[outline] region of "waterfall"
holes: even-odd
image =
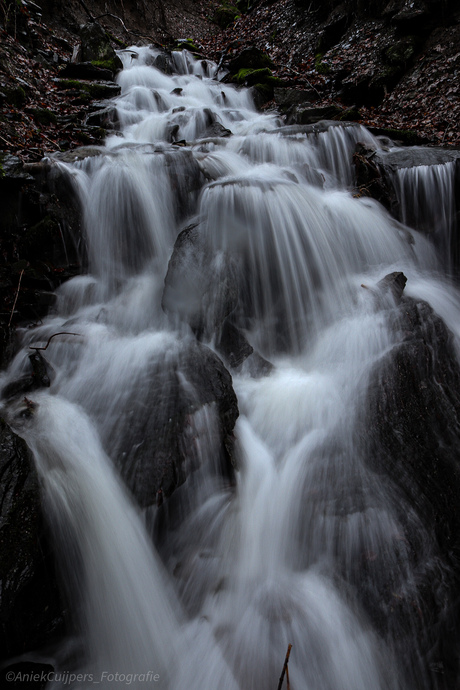
[[[382,286],[384,276],[403,271],[413,300],[426,300],[446,322],[457,350],[460,344],[459,292],[443,275],[437,247],[418,228],[421,216],[442,234],[441,246],[448,246],[453,225],[448,168],[399,172],[404,225],[394,220],[375,200],[353,197],[351,154],[357,141],[377,142],[361,125],[327,125],[316,132],[282,126],[279,115],[257,113],[249,92],[215,80],[216,64],[173,52],[165,72],[158,69],[166,57],[155,48],[133,48],[119,52],[125,66],[118,78],[122,93],[112,101],[120,127],[94,155],[75,162],[51,161],[71,181],[82,203],[88,272],[61,285],[55,309],[41,325],[21,331],[22,347],[5,376],[5,383],[19,379],[27,369],[30,350],[42,352],[54,375],[50,388],[3,402],[10,423],[34,452],[71,620],[72,653],[58,652],[53,662],[58,671],[81,676],[79,680],[54,681],[52,688],[145,688],[146,682],[166,690],[265,690],[276,687],[288,644],[293,645],[288,669],[292,690],[430,690],[438,687],[425,657],[435,628],[420,632],[428,572],[442,580],[447,572],[434,535],[394,478],[376,470],[368,456],[366,418],[369,393],[382,366],[408,336],[396,294]],[[252,354],[234,366],[219,347],[226,327],[232,327]],[[222,421],[231,415],[223,400],[233,384],[240,417],[222,432]],[[443,199],[440,224],[428,199],[439,186]],[[443,600],[441,584],[432,600]]]
[[[452,161],[435,165],[419,165],[409,168],[401,168],[396,171],[395,187],[401,212],[401,218],[403,222],[423,231],[434,234],[437,243],[449,263],[449,267],[452,271],[451,241],[456,229],[455,178],[456,162]]]

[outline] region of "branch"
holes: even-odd
[[[289,644],[288,647],[284,663],[277,690],[281,690],[283,684],[285,673],[287,676],[288,690],[289,690],[289,682],[288,665],[290,654],[292,648],[292,644]]]
[[[59,332],[50,336],[45,346],[43,347],[29,346],[29,349],[32,349],[36,351],[40,350],[43,351],[47,349],[52,339],[58,336],[63,335],[68,335],[80,337],[84,337],[80,334],[73,333],[67,332]]]
[[[22,269],[20,275],[17,289],[10,317],[8,324],[8,327],[10,327],[13,317],[14,312],[18,297],[22,278],[24,273],[24,269]]]

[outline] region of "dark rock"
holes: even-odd
[[[342,109],[337,106],[331,105],[332,106],[316,107],[302,107],[298,106],[293,109],[287,114],[286,121],[286,125],[303,125],[312,124],[324,120],[330,120],[341,115]]]
[[[434,531],[440,549],[449,557],[460,548],[460,514],[458,510],[458,499],[460,488],[460,370],[451,334],[441,319],[426,302],[403,298],[398,309],[389,311],[390,322],[397,337],[397,343],[375,369],[371,377],[367,401],[365,426],[368,437],[368,461],[376,472],[389,476],[416,511],[429,532]]]
[[[0,585],[2,593],[0,607],[0,647],[3,659],[35,649],[48,643],[63,632],[62,610],[54,570],[54,565],[47,544],[41,507],[39,486],[30,451],[24,441],[14,434],[6,423],[0,417]]]
[[[10,400],[20,395],[42,388],[50,386],[54,373],[51,367],[39,351],[35,351],[28,356],[29,363],[28,370],[19,378],[6,385],[1,392],[1,397],[5,400]]]
[[[254,352],[253,348],[249,343],[243,333],[228,319],[226,319],[220,331],[218,339],[216,343],[216,348],[219,352],[232,368],[239,368],[245,360]]]
[[[313,89],[304,90],[290,88],[274,87],[274,99],[279,108],[284,110],[293,106],[302,105],[313,102],[317,99],[318,95]]]
[[[204,334],[209,337],[220,328],[226,318],[236,307],[238,300],[238,292],[235,269],[232,260],[225,255],[213,253],[206,244],[200,232],[199,226],[195,224],[182,231],[177,238],[167,271],[161,307],[168,313],[189,324],[200,337]]]
[[[215,11],[213,16],[213,20],[221,29],[225,29],[231,25],[240,13],[238,9],[231,5],[222,5],[217,7]]]
[[[79,63],[67,63],[65,67],[59,73],[62,78],[69,79],[103,81],[112,81],[114,77],[113,71],[94,66],[91,62],[81,62]]]
[[[240,69],[255,69],[253,70],[268,68],[272,69],[276,66],[274,64],[267,54],[258,48],[254,46],[244,49],[229,62],[229,69],[232,74],[236,74]]]
[[[232,131],[224,127],[221,123],[216,121],[206,128],[202,138],[227,137],[232,136]]]
[[[81,49],[81,58],[83,62],[92,61],[99,61],[110,60],[117,56],[105,31],[101,25],[96,22],[91,22],[80,27]]]
[[[407,282],[406,276],[401,272],[394,272],[387,275],[377,284],[377,288],[383,295],[390,294],[395,303],[400,303],[404,289]]]
[[[232,387],[232,379],[222,362],[211,350],[191,338],[153,361],[143,377],[142,385],[127,402],[127,414],[117,414],[116,427],[112,430],[108,443],[126,483],[141,506],[159,505],[187,480],[189,476],[204,464],[209,465],[206,470],[223,478],[231,479],[233,473],[232,460],[233,442],[232,431],[238,415],[237,399]]]

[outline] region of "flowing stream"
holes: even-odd
[[[125,66],[118,78],[123,92],[113,103],[120,126],[103,147],[73,163],[53,162],[72,182],[83,205],[88,271],[60,287],[56,310],[39,327],[23,333],[24,348],[6,374],[12,380],[24,370],[30,345],[44,344],[57,332],[44,354],[54,371],[52,385],[10,408],[10,422],[34,450],[74,630],[53,661],[57,670],[81,677],[51,682],[52,688],[161,688],[165,690],[276,690],[288,644],[293,645],[288,668],[291,690],[422,690],[429,687],[417,623],[417,577],[403,533],[409,522],[418,536],[419,551],[432,559],[432,540],[409,505],[403,509],[387,483],[364,463],[359,424],[371,372],[399,338],[388,324],[391,297],[385,309],[376,308],[377,282],[393,271],[403,271],[408,280],[406,292],[429,301],[459,340],[460,304],[455,288],[443,277],[436,248],[421,234],[394,221],[376,201],[353,197],[351,155],[357,141],[379,144],[362,126],[329,126],[314,131],[282,126],[278,115],[257,113],[249,92],[213,80],[215,64],[195,60],[185,51],[173,55],[174,74],[167,75],[155,68],[156,51],[135,47],[120,54]],[[200,236],[213,258],[206,270],[218,276],[208,293],[199,332],[206,345],[216,348],[215,322],[229,265],[239,290],[234,311],[237,325],[254,348],[274,366],[270,372],[255,376],[244,364],[231,370],[240,413],[235,428],[236,485],[219,475],[219,463],[213,455],[214,410],[205,406],[195,414],[198,466],[178,492],[179,518],[169,518],[165,505],[141,510],[120,479],[120,461],[135,397],[143,407],[161,403],[166,387],[151,390],[146,373],[153,365],[159,373],[175,368],[182,393],[192,395],[190,379],[181,370],[182,354],[192,336],[185,317],[199,307],[201,274],[165,313],[162,308],[164,280],[178,232],[192,221],[198,224]],[[396,601],[401,592],[412,593],[403,626],[386,611],[382,627],[370,617],[368,602],[378,599],[380,577]],[[401,178],[401,195],[410,196]]]

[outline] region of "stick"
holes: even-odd
[[[292,648],[292,644],[289,644],[288,647],[284,663],[277,690],[281,690],[283,683],[285,674],[287,675],[287,679],[288,689],[289,690],[289,682],[288,665],[290,654]]]
[[[24,269],[22,269],[20,275],[17,289],[10,317],[8,324],[8,327],[10,327],[12,320],[14,312],[18,297],[22,278],[24,271]]]
[[[61,335],[69,335],[73,336],[84,337],[80,334],[73,333],[67,332],[59,332],[50,336],[45,346],[43,347],[29,346],[29,349],[33,349],[37,351],[39,350],[43,351],[47,349],[49,345],[51,340],[55,337]]]

